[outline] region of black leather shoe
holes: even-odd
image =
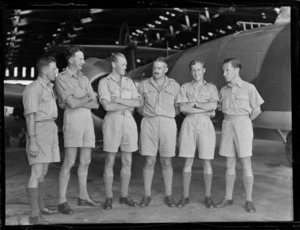
[[[205,204],[207,208],[211,208],[216,206],[215,205],[211,197],[205,197]]]
[[[113,199],[111,198],[106,198],[105,202],[104,203],[103,207],[105,210],[109,210],[113,208],[112,207]]]
[[[177,207],[183,207],[188,204],[189,204],[189,197],[182,197],[178,203],[177,202]]]
[[[252,201],[246,201],[245,208],[247,212],[251,212],[252,213],[256,211],[255,207]]]
[[[124,203],[131,207],[139,206],[138,205],[138,203],[133,200],[128,196],[126,197],[120,197],[119,199],[119,203],[122,204]]]
[[[167,205],[167,206],[171,207],[175,207],[176,205],[176,203],[173,198],[172,195],[167,196],[165,198],[165,202]]]
[[[69,214],[69,215],[73,214],[73,211],[70,207],[67,202],[65,202],[63,203],[58,205],[58,211],[63,214]]]
[[[151,197],[149,196],[144,196],[142,200],[141,200],[139,205],[140,207],[144,207],[148,206],[151,202]]]
[[[101,202],[96,201],[91,198],[84,199],[78,198],[78,206],[97,206],[102,207],[103,205],[103,203]]]
[[[35,216],[31,217],[30,215],[29,219],[29,223],[33,225],[47,225],[52,223],[48,221],[41,215],[37,216]]]
[[[234,199],[228,200],[224,198],[224,199],[215,206],[218,208],[220,208],[232,205],[233,204],[233,200]]]

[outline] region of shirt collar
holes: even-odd
[[[44,79],[40,77],[38,77],[39,84],[40,83],[43,87],[44,88],[48,87],[46,86],[53,87],[53,85],[49,80],[48,82]]]
[[[208,83],[203,79],[201,82],[202,83],[199,83],[194,80],[192,80],[192,84],[195,85],[204,85]]]
[[[81,77],[81,72],[80,70],[77,76],[71,71],[71,70],[67,65],[66,69],[66,73],[67,72],[69,76],[72,76],[77,79],[80,77]]]
[[[236,77],[236,80],[235,78],[233,82],[229,82],[228,85],[228,86],[233,87],[235,85],[239,86],[240,88],[242,85],[242,81],[240,77]]]
[[[171,79],[166,76],[165,77],[165,81],[163,85],[163,88],[167,85],[169,84],[170,80]],[[150,78],[150,82],[154,85],[157,86],[157,84],[153,76]]]

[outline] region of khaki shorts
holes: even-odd
[[[216,141],[216,136],[214,127],[211,121],[209,116],[196,114],[195,115],[191,114],[192,115],[187,115],[183,122],[180,133],[179,140],[179,157],[184,157],[193,158],[195,155],[196,147],[198,151],[198,157],[201,159],[214,159],[214,153]]]
[[[29,148],[29,138],[27,134],[26,138],[26,151],[28,158],[29,165],[32,165],[38,163],[43,163],[60,162],[60,156],[58,142],[58,130],[56,125],[54,121],[45,121],[41,122],[36,122],[36,138],[39,149],[38,155],[36,157],[32,157],[28,154]]]
[[[252,156],[253,132],[252,124],[249,116],[225,116],[225,119],[223,120],[222,127],[221,143],[220,144],[219,155],[227,157],[232,157],[238,155],[238,157],[247,157]]]
[[[74,109],[66,109],[64,113],[64,123],[63,127],[64,139],[64,144],[65,148],[70,147],[86,147],[91,148],[95,147],[95,137],[94,126],[91,111],[90,109],[82,108],[76,108]]]
[[[104,146],[103,150],[107,152],[118,152],[119,146],[122,152],[133,152],[138,150],[138,135],[137,126],[135,121],[130,111],[123,111],[121,112],[108,112],[105,117],[103,121],[102,132],[103,130],[103,142]]]
[[[153,117],[144,117],[141,122],[140,145],[141,155],[150,156],[156,156],[158,151],[162,157],[171,157],[175,156],[177,129],[176,123],[174,118],[170,118],[162,116],[157,116]]]

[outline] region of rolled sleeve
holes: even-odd
[[[177,103],[184,103],[188,102],[188,99],[186,95],[187,91],[187,87],[186,85],[182,85],[180,89],[180,91],[177,101]]]
[[[253,109],[254,109],[258,106],[259,106],[264,103],[264,101],[256,89],[255,86],[252,85],[252,87],[250,87],[250,94],[249,92],[250,98],[249,97],[250,101],[250,104],[252,108]]]
[[[139,94],[141,101],[141,107],[140,107],[141,109],[144,104],[144,83],[142,82],[138,85],[137,89],[137,93]]]
[[[131,79],[132,89],[132,99],[140,99],[141,98],[140,94],[139,94],[136,86],[132,80]]]
[[[39,99],[38,92],[33,88],[28,88],[30,89],[26,89],[23,93],[23,98],[24,112],[24,116],[25,116],[32,113],[36,113],[38,111],[39,103]]]
[[[64,82],[61,78],[57,77],[55,81],[55,83],[58,95],[60,96],[63,102],[65,102],[66,98],[71,95],[74,95],[74,89],[69,88],[69,87],[66,82]]]
[[[215,102],[215,101],[219,102],[220,101],[218,91],[215,85],[211,85],[211,93],[210,102]]]
[[[103,80],[100,80],[98,87],[99,101],[101,104],[101,100],[104,99],[110,102],[111,100],[111,99],[108,87],[107,82],[104,78]]]
[[[90,82],[87,80],[88,90],[88,91],[90,94],[92,99],[95,100],[97,97],[97,93],[95,92],[94,91],[92,87]]]
[[[175,96],[176,94],[175,100],[175,104],[179,103],[178,100],[179,100],[180,92],[180,86],[176,81],[175,84]]]

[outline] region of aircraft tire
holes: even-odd
[[[291,130],[288,134],[286,139],[285,150],[288,161],[290,165],[291,166],[292,166],[293,160],[292,142],[292,132]]]

